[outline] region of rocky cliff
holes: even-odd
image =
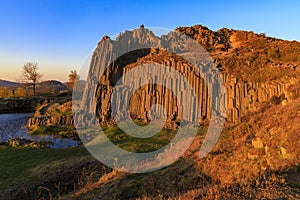
[[[300,43],[293,41],[288,41],[267,37],[263,34],[255,34],[251,32],[223,29],[212,31],[205,27],[198,25],[191,27],[179,27],[173,32],[158,38],[150,31],[142,27],[131,31],[126,31],[113,40],[106,36],[99,43],[95,50],[90,64],[89,77],[81,103],[86,111],[82,116],[82,110],[77,110],[76,121],[84,124],[95,123],[93,113],[96,113],[98,123],[112,122],[114,118],[123,116],[113,116],[111,105],[114,90],[121,95],[115,104],[119,108],[125,102],[130,102],[130,116],[145,122],[150,120],[150,109],[152,105],[159,104],[163,106],[167,115],[167,120],[173,128],[180,119],[181,106],[187,106],[193,111],[195,103],[199,103],[200,123],[210,119],[213,106],[220,107],[225,104],[227,121],[235,122],[248,111],[256,109],[264,103],[275,98],[280,102],[292,101],[292,96],[298,92],[289,89],[293,86],[297,85],[299,81]],[[146,65],[151,63],[162,64],[171,67],[184,76],[194,90],[197,98],[192,98],[185,94],[187,86],[176,81],[169,84],[183,92],[180,96],[175,95],[167,88],[158,84],[149,84],[138,88],[130,98],[128,87],[116,85],[119,80],[124,84],[134,87],[141,82],[148,71]],[[211,61],[203,62],[201,70],[207,75],[202,77],[187,60],[182,58],[189,47],[185,46],[180,43],[181,38],[175,33],[184,33],[202,45],[208,52],[213,63],[210,68],[206,67]],[[217,69],[225,86],[226,101],[220,99],[212,100],[210,94],[216,92],[209,82],[207,76],[214,76]],[[137,69],[134,75],[134,80],[126,81],[126,73],[135,68]],[[168,82],[168,77],[163,75],[169,72],[159,68],[162,82]],[[189,119],[195,117],[192,111],[187,114]],[[120,111],[121,115],[127,112]]]

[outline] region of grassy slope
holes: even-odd
[[[61,149],[44,149],[22,148],[16,148],[0,147],[0,155],[1,153],[0,161],[1,165],[0,166],[0,191],[4,191],[9,188],[12,189],[16,186],[18,187],[21,186],[26,189],[31,190],[41,185],[47,181],[52,179],[56,176],[58,176],[57,170],[62,169],[68,170],[68,168],[72,170],[71,166],[79,165],[85,162],[93,162],[94,160],[86,150],[85,148],[81,147],[76,147]],[[71,176],[74,171],[69,171]]]
[[[118,199],[162,199],[166,198],[191,199],[197,198],[210,199],[248,199],[263,198],[276,199],[280,198],[295,199],[300,198],[300,172],[299,159],[300,155],[299,146],[299,131],[300,98],[285,105],[279,104],[275,105],[268,101],[258,112],[250,113],[243,118],[242,122],[234,126],[228,126],[223,132],[217,144],[212,152],[206,158],[199,160],[198,155],[202,137],[198,136],[184,157],[172,165],[164,169],[152,173],[129,175],[125,173],[113,180],[107,181],[103,184],[95,184],[93,189],[85,189],[82,193],[78,192],[78,196],[82,199],[88,199],[92,198],[107,199],[113,198]],[[263,145],[260,147],[255,147],[253,141],[257,141],[259,137]]]

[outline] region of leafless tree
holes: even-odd
[[[24,79],[30,82],[32,82],[33,92],[35,96],[36,93],[36,85],[39,80],[42,76],[43,75],[39,72],[39,68],[37,63],[35,62],[28,62],[24,64],[23,68],[22,75]]]

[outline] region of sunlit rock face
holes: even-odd
[[[288,87],[297,82],[297,78],[278,75],[278,77],[268,77],[264,80],[248,74],[250,65],[246,57],[247,41],[255,37],[263,37],[262,42],[271,40],[264,36],[258,36],[250,32],[237,31],[224,29],[214,32],[200,25],[188,28],[183,27],[178,28],[174,31],[160,37],[155,36],[152,32],[143,27],[122,33],[114,40],[106,36],[100,41],[93,54],[90,64],[87,83],[82,97],[81,106],[76,112],[75,119],[85,125],[97,123],[104,124],[113,124],[115,120],[130,117],[146,123],[158,116],[165,116],[167,122],[166,127],[176,128],[176,124],[182,120],[182,109],[188,110],[185,114],[185,119],[192,120],[202,123],[209,121],[213,110],[226,109],[226,121],[237,122],[244,113],[257,109],[263,103],[276,96],[283,100],[289,97]],[[193,55],[193,45],[185,43],[179,32],[186,34],[204,47],[198,59],[199,68],[195,69],[193,65],[186,58]],[[168,76],[170,68],[180,74],[184,80],[172,79]],[[216,78],[221,79],[224,89],[220,89],[215,83]],[[230,44],[229,52],[225,52],[223,48],[226,43]],[[188,95],[191,88],[196,96]],[[270,70],[270,63],[266,63],[265,68]],[[150,77],[151,72],[159,76]],[[128,110],[124,109],[124,104],[128,104]],[[236,72],[235,66],[240,69],[240,73]],[[221,96],[211,95],[219,92]],[[193,110],[198,109],[199,116]],[[143,81],[149,84],[140,85]],[[112,110],[112,103],[116,111]],[[257,73],[255,68],[252,73]],[[134,73],[128,73],[134,69]],[[131,88],[136,88],[133,92]]]

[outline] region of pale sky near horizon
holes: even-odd
[[[179,26],[191,26],[197,24],[201,24],[213,30],[217,30],[223,27],[252,31],[283,39],[300,41],[300,1],[279,1],[275,0],[259,1],[181,1],[177,0],[167,1],[105,1],[29,0],[0,0],[0,79],[16,81],[21,74],[22,67],[25,62],[34,61],[38,63],[43,76],[42,80],[49,80],[54,79],[66,82],[70,70],[75,69],[79,70],[84,61],[92,52],[103,35],[113,36],[127,29],[138,28],[141,23],[147,27],[157,27],[173,29]]]

